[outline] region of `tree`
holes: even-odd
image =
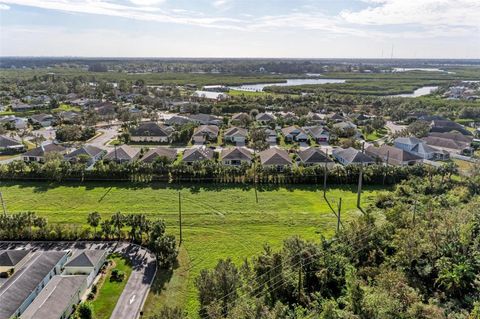
[[[87,220],[89,225],[94,228],[94,236],[96,239],[97,232],[96,230],[100,223],[101,219],[101,215],[97,212],[93,212],[88,215]]]
[[[111,223],[113,227],[115,235],[117,236],[117,240],[120,240],[122,232],[122,227],[124,226],[125,218],[123,214],[119,212],[116,212],[111,218]]]
[[[92,319],[94,318],[93,305],[89,302],[84,302],[80,304],[77,310],[78,315],[79,319]]]
[[[250,136],[249,140],[250,140],[249,146],[258,152],[266,149],[270,146],[267,142],[267,138],[268,136],[265,130],[261,128],[253,128],[250,132]]]

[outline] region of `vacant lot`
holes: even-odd
[[[330,236],[334,232],[336,220],[324,199],[321,187],[316,185],[276,187],[264,187],[258,191],[259,203],[256,203],[254,189],[248,186],[236,186],[205,184],[185,185],[179,187],[163,184],[153,184],[146,186],[137,186],[127,183],[123,184],[93,183],[83,184],[11,183],[3,182],[0,187],[9,212],[33,211],[55,223],[85,223],[89,212],[98,210],[105,218],[117,211],[125,213],[145,213],[151,218],[162,218],[167,222],[169,232],[178,235],[178,193],[181,192],[182,202],[184,244],[179,267],[172,274],[161,273],[162,278],[158,281],[147,301],[146,312],[154,311],[160,307],[162,301],[172,306],[184,306],[192,316],[197,312],[196,292],[193,281],[202,269],[214,266],[219,259],[231,256],[237,263],[260,251],[265,243],[277,248],[287,236],[297,235],[310,239],[317,239],[321,235]],[[342,215],[346,220],[356,215],[356,186],[336,186],[329,189],[327,197],[333,201],[343,197]],[[363,202],[368,201],[376,195],[376,189],[365,188]]]

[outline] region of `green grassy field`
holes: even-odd
[[[119,256],[112,256],[110,259],[114,262],[114,266],[108,270],[102,285],[99,289],[98,294],[96,298],[92,303],[94,311],[94,318],[99,319],[108,319],[111,315],[120,296],[125,286],[132,271],[132,267],[129,265],[127,260]],[[116,268],[125,273],[125,278],[122,282],[110,281],[111,271]]]
[[[256,203],[254,189],[248,186],[236,186],[207,184],[184,185],[182,188],[164,184],[154,184],[147,186],[136,186],[132,184],[96,183],[81,184],[65,183],[61,185],[29,182],[19,183],[7,183],[3,182],[0,186],[8,212],[33,211],[55,223],[85,223],[88,212],[97,211],[106,217],[117,211],[125,213],[145,213],[151,218],[164,218],[170,232],[178,236],[178,192],[181,191],[182,201],[184,243],[177,268],[171,273],[161,272],[146,304],[146,314],[154,312],[166,304],[185,307],[191,316],[195,317],[198,309],[197,296],[194,281],[201,269],[213,267],[219,259],[230,257],[239,264],[243,259],[261,251],[265,242],[274,247],[279,247],[284,239],[293,235],[298,235],[306,239],[318,239],[321,235],[330,236],[334,233],[336,221],[323,197],[321,187],[316,185],[276,187],[265,187],[258,191],[259,204]],[[327,197],[333,202],[337,202],[339,198],[343,197],[342,214],[346,220],[359,214],[356,208],[356,186],[336,186],[328,190]],[[378,188],[365,188],[363,203],[369,202],[376,194]]]

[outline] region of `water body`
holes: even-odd
[[[316,85],[336,83],[345,83],[347,80],[339,79],[287,79],[287,82],[273,83],[250,84],[246,84],[239,86],[233,86],[229,89],[235,90],[255,92],[259,92],[263,91],[265,87],[272,86],[291,86],[312,85]]]
[[[437,68],[395,68],[394,67],[393,72],[402,72],[417,71],[434,72],[438,72],[451,74],[455,74],[455,72],[448,71]]]
[[[425,86],[415,90],[413,93],[402,94],[396,95],[390,95],[390,97],[418,97],[431,94],[431,93],[437,89],[438,89],[438,86]]]

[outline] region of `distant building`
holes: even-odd
[[[205,147],[201,147],[197,148],[193,148],[187,149],[184,152],[183,156],[182,161],[188,164],[191,164],[195,162],[199,162],[203,161],[212,160],[213,158],[213,152],[214,151],[209,148]]]
[[[301,128],[297,126],[291,126],[284,128],[281,130],[286,142],[307,142],[309,138],[308,134]]]
[[[246,140],[248,133],[247,129],[236,127],[231,127],[224,132],[224,138],[225,142],[238,143],[243,144],[247,141]]]
[[[116,147],[106,155],[105,154],[104,160],[108,160],[117,162],[122,163],[131,162],[139,158],[140,153],[140,149],[131,147],[132,146],[125,145],[121,145],[123,146]]]
[[[285,150],[273,147],[259,153],[260,161],[262,166],[269,167],[275,167],[279,171],[283,171],[286,166],[292,166],[292,160],[289,155]]]
[[[159,148],[152,149],[147,152],[141,159],[142,162],[147,163],[153,163],[159,159],[163,159],[167,161],[168,162],[172,162],[176,160],[177,156],[177,151],[175,148],[161,147],[157,147]]]
[[[64,158],[68,161],[73,163],[77,163],[81,161],[82,157],[86,160],[87,166],[93,165],[103,157],[106,153],[106,151],[95,146],[91,145],[85,145],[79,148],[68,154],[64,155]]]
[[[298,153],[298,159],[300,163],[301,163],[305,166],[317,165],[321,164],[323,165],[327,164],[327,167],[331,168],[334,164],[332,160],[328,158],[327,154],[320,149],[318,148],[313,147],[309,147],[309,148],[302,150],[301,149]]]
[[[229,97],[226,93],[220,92],[200,91],[196,91],[192,94],[192,98],[197,99],[203,99],[217,101],[223,101],[228,99]]]
[[[130,135],[130,140],[133,142],[150,142],[167,143],[170,141],[170,137],[173,131],[171,127],[162,126],[154,122],[147,122],[139,124],[139,126],[131,130]]]
[[[25,150],[25,146],[21,142],[9,137],[4,135],[0,135],[0,154],[7,154],[23,152]]]
[[[195,129],[192,138],[195,144],[202,144],[208,141],[216,141],[218,137],[219,131],[219,130],[218,126],[212,125],[201,125]]]

